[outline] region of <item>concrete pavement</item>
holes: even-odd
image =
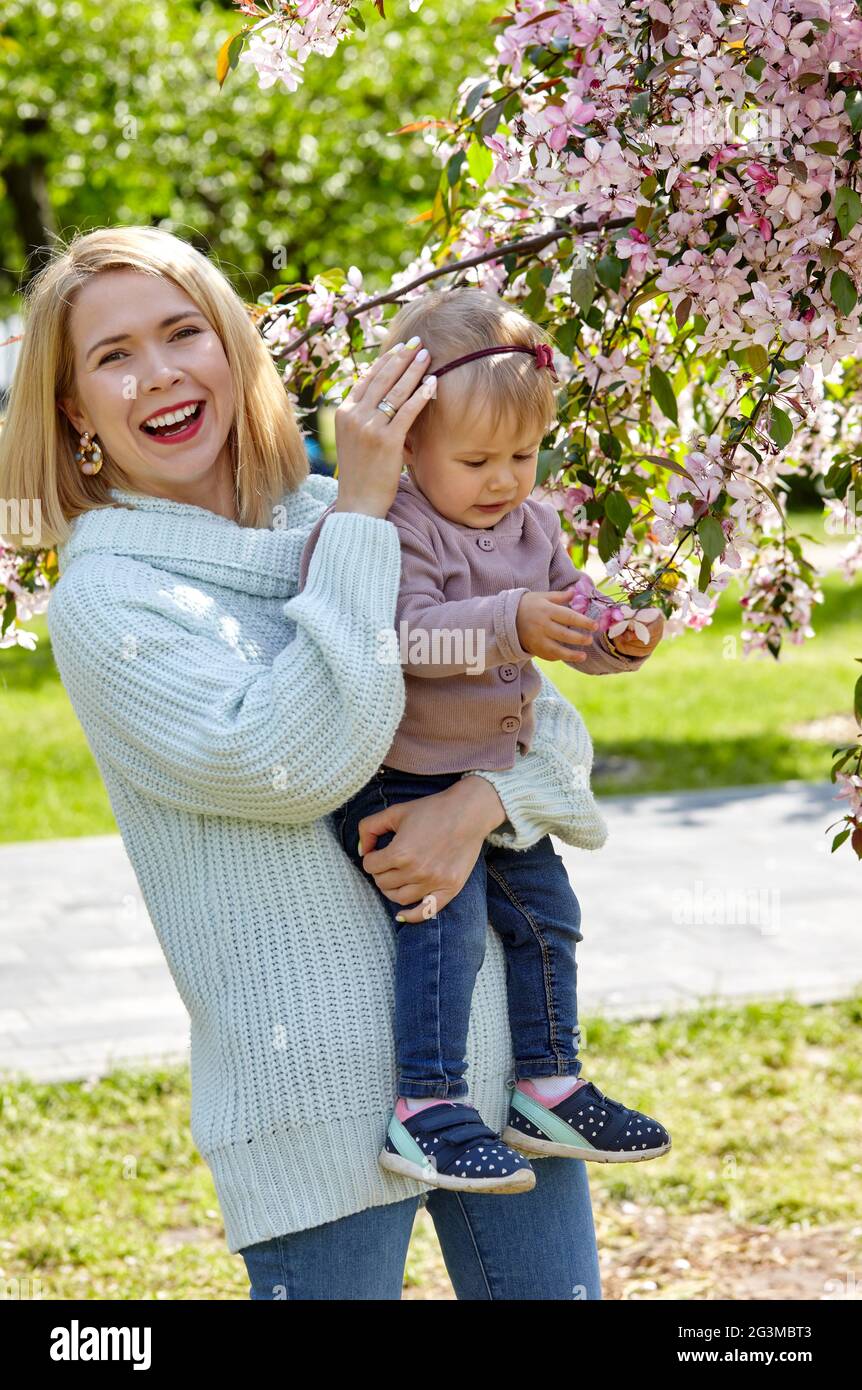
[[[804,1002],[819,1002],[852,994],[862,983],[862,866],[845,847],[831,856],[825,827],[844,812],[832,784],[793,781],[769,786],[599,799],[611,832],[605,848],[592,854],[557,843],[581,906],[583,940],[578,951],[580,1016],[588,1028],[590,1014],[635,1018],[691,1008],[703,1003],[790,995]],[[0,1074],[18,1074],[42,1081],[97,1076],[120,1064],[175,1061],[188,1056],[188,1020],[152,928],[120,837],[115,835],[0,845]]]

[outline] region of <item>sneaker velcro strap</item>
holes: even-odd
[[[473,1141],[496,1140],[499,1136],[481,1121],[475,1110],[465,1106],[447,1106],[431,1114],[431,1107],[408,1117],[407,1126],[414,1135],[430,1136],[445,1131],[447,1140],[453,1144],[459,1145]],[[421,1119],[421,1124],[414,1125],[410,1122],[416,1119]]]

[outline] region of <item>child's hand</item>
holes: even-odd
[[[633,625],[623,627],[622,624],[614,624],[608,630],[608,636],[614,648],[623,655],[635,657],[642,657],[650,654],[662,639],[664,625],[664,617],[658,609],[646,609],[634,612],[634,618],[627,620]],[[648,636],[646,642],[639,636],[635,626]],[[613,629],[618,628],[616,636]]]
[[[573,585],[562,591],[539,593],[526,592],[519,601],[516,617],[516,625],[519,641],[523,649],[533,655],[547,660],[582,661],[586,660],[586,652],[577,648],[591,644],[597,625],[595,621],[569,607]]]

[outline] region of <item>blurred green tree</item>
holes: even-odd
[[[215,55],[222,41],[237,28],[237,11],[226,0],[3,0],[0,29],[0,314],[14,307],[18,288],[40,265],[54,234],[114,223],[163,225],[213,253],[249,300],[280,282],[307,280],[330,265],[361,264],[368,282],[377,274],[387,282],[398,265],[410,261],[421,237],[407,234],[406,225],[429,207],[440,169],[421,132],[395,136],[398,126],[440,114],[441,93],[449,100],[462,80],[479,71],[489,46],[488,21],[500,8],[496,0],[476,0],[457,15],[457,44],[442,0],[428,0],[420,14],[403,11],[374,22],[326,61],[309,64],[303,85],[287,102],[280,86],[262,92],[251,69],[241,67],[220,92],[215,74]]]

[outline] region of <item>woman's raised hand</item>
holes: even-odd
[[[422,380],[428,361],[428,350],[417,351],[419,339],[414,337],[406,344],[398,344],[377,358],[362,378],[357,382],[336,412],[335,423],[339,492],[334,510],[359,512],[385,518],[393,503],[402,469],[404,441],[411,424],[436,391],[436,378]],[[394,416],[377,408],[382,401],[388,401],[395,410]]]

